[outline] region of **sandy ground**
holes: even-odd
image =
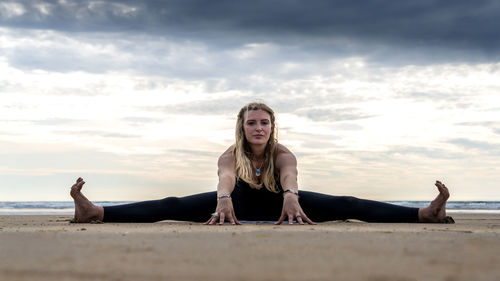
[[[454,216],[457,224],[378,224],[355,221],[325,223],[313,226],[259,224],[251,223],[240,226],[206,226],[194,223],[168,221],[151,224],[68,224],[69,216],[0,216],[0,280],[226,280],[446,280],[500,280],[500,215],[462,214]]]

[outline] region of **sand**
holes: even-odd
[[[260,224],[250,223],[239,226],[206,226],[194,223],[168,221],[151,224],[68,224],[69,216],[0,216],[0,280],[219,280],[446,280],[500,280],[500,215],[476,214],[453,215],[457,224],[378,224],[355,221],[322,223],[314,226]]]

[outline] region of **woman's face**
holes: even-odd
[[[243,125],[246,139],[250,144],[266,144],[275,126],[271,124],[271,120],[270,115],[268,112],[258,109],[260,110],[253,110],[247,111],[245,120]]]

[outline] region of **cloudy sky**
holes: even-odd
[[[294,152],[299,162],[299,185],[301,189],[339,195],[349,195],[380,200],[430,200],[437,194],[432,182],[439,178],[451,188],[453,200],[500,200],[500,36],[500,1],[437,0],[307,1],[191,1],[109,1],[35,0],[17,1],[1,0],[0,5],[0,201],[69,200],[69,187],[79,175],[87,179],[86,194],[91,200],[143,200],[215,190],[217,157],[234,141],[234,125],[237,112],[246,103],[256,100],[267,102],[277,113],[280,141]]]

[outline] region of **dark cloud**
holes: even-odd
[[[66,46],[22,46],[6,53],[9,59],[9,63],[23,69],[40,69],[58,72],[65,72],[72,71],[76,69],[94,73],[100,73],[111,70],[120,69],[126,69],[128,65],[112,56],[104,54],[93,54],[90,56],[84,53],[81,49],[77,49],[75,45],[70,44]]]
[[[437,61],[443,60],[460,61],[471,59],[480,60],[500,59],[500,35],[497,27],[500,26],[500,2],[492,0],[470,1],[466,0],[448,1],[431,0],[413,1],[386,0],[356,1],[337,0],[333,1],[238,1],[234,0],[216,1],[187,0],[165,1],[45,1],[25,0],[0,4],[0,26],[33,29],[48,29],[66,32],[110,32],[119,34],[144,33],[179,40],[196,40],[218,48],[231,49],[248,43],[271,42],[281,45],[293,45],[314,54],[347,55],[360,55],[386,61],[400,62]]]

